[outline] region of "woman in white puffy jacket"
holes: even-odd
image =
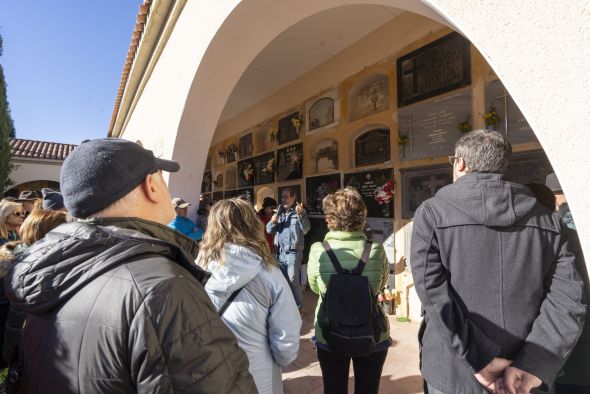
[[[301,318],[288,283],[279,268],[275,258],[270,253],[262,224],[257,218],[255,212],[249,203],[240,199],[228,199],[217,202],[210,211],[207,231],[201,243],[197,263],[212,273],[205,288],[217,310],[221,309],[233,293],[239,290],[234,300],[228,306],[221,318],[237,337],[239,345],[247,354],[250,364],[249,371],[253,376],[259,393],[283,393],[281,366],[285,367],[295,360],[298,354],[301,323]]]

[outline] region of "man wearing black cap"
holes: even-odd
[[[61,188],[66,208],[77,221],[60,226],[30,248],[7,275],[8,296],[15,307],[27,313],[27,323],[21,340],[24,359],[23,379],[31,392],[88,393],[169,393],[173,392],[202,393],[243,393],[256,392],[245,353],[239,349],[235,338],[222,322],[203,288],[209,275],[193,264],[198,252],[197,243],[165,226],[175,217],[168,190],[161,171],[174,172],[179,170],[179,163],[155,158],[153,153],[129,141],[108,138],[83,142],[64,161],[61,176]]]

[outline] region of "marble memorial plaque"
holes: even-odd
[[[323,242],[326,235],[328,231],[327,224],[323,217],[309,217],[311,227],[309,232],[305,235],[304,239],[303,264],[307,262],[311,245],[317,242]]]
[[[270,152],[265,154],[260,155],[254,158],[255,178],[255,185],[259,185],[271,183],[274,183],[275,179],[275,152]]]
[[[223,191],[224,187],[224,180],[223,173],[219,172],[221,173],[217,173],[213,181],[214,191]]]
[[[385,128],[368,130],[356,139],[355,144],[355,166],[358,167],[388,162],[390,159],[390,130]]]
[[[534,142],[538,141],[533,131],[516,104],[499,80],[495,80],[486,84],[485,91],[485,99],[486,105],[485,110],[489,111],[492,106],[495,108],[500,120],[495,130],[504,134],[513,145],[521,143]]]
[[[303,170],[303,148],[301,143],[277,150],[277,181],[280,182],[302,178]]]
[[[278,133],[277,138],[279,146],[280,145],[299,139],[299,135],[301,130],[304,125],[301,123],[298,128],[294,123],[294,119],[302,119],[300,112],[294,112],[282,118],[278,122]]]
[[[238,172],[238,187],[242,188],[254,186],[255,172],[255,163],[253,158],[242,160],[238,162],[237,170]]]
[[[402,219],[411,219],[419,206],[426,200],[434,196],[439,189],[453,182],[452,166],[448,166],[407,170],[402,170],[401,174],[402,180]]]
[[[408,144],[399,147],[400,159],[411,160],[453,154],[456,141],[463,135],[459,129],[458,125],[471,115],[471,104],[472,90],[470,86],[452,93],[424,102],[403,108],[398,111],[398,127],[400,136],[407,136],[409,140]]]
[[[367,208],[367,217],[386,218],[393,218],[393,207],[394,198],[393,183],[394,185],[392,169],[384,169],[382,170],[377,170],[354,173],[344,174],[344,187],[352,186],[359,191]]]
[[[225,172],[225,182],[224,187],[226,191],[229,190],[238,188],[237,183],[237,171],[235,166],[234,166],[227,168]]]
[[[471,84],[470,43],[458,33],[454,32],[397,59],[397,70],[398,108]]]
[[[253,155],[253,137],[252,133],[248,133],[248,134],[242,136],[239,140],[239,157],[242,159],[250,157]]]
[[[210,170],[211,168],[211,155],[208,155],[206,160],[205,169],[206,170]]]
[[[389,109],[389,79],[387,75],[381,74],[377,74],[362,80],[350,90],[348,97],[348,114],[350,122],[376,113],[381,112]]]
[[[307,211],[309,215],[323,215],[322,202],[324,197],[336,191],[341,188],[340,173],[306,178],[306,197]]]

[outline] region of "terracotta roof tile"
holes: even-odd
[[[9,144],[11,151],[12,157],[33,159],[54,160],[64,160],[72,152],[76,145],[49,142],[23,139],[10,139]]]
[[[113,131],[125,88],[127,84],[127,81],[137,53],[137,49],[142,38],[152,2],[152,0],[144,0],[144,4],[140,5],[134,30],[132,35],[127,57],[125,61],[117,94],[109,128],[108,135],[111,136]]]

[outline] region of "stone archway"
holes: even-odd
[[[590,75],[580,67],[590,55],[590,48],[586,44],[590,38],[590,13],[584,3],[573,3],[565,9],[552,1],[523,2],[507,7],[494,0],[474,7],[452,0],[357,0],[344,3],[339,0],[307,0],[277,3],[269,0],[236,0],[215,3],[186,2],[166,47],[125,131],[125,138],[132,138],[146,128],[160,127],[172,137],[165,141],[164,154],[191,165],[187,171],[171,176],[170,185],[172,190],[193,199],[197,199],[208,148],[221,113],[234,87],[247,67],[262,49],[288,27],[318,12],[350,4],[373,4],[407,10],[452,26],[467,37],[479,50],[507,88],[536,133],[555,169],[567,194],[582,238],[590,238],[590,205],[584,203],[590,191],[590,184],[584,180],[590,169],[590,159],[585,151],[590,142],[590,136],[585,132],[590,120]],[[171,91],[166,110],[161,108],[162,96],[154,92]],[[585,253],[590,253],[590,245],[585,245]],[[576,141],[566,145],[564,141]],[[194,125],[200,126],[197,133]]]

